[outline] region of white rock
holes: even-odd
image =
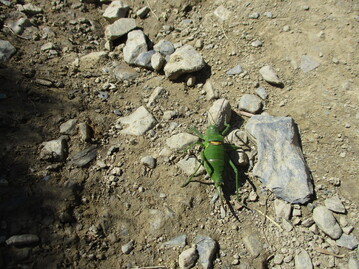
[[[280,86],[283,85],[283,82],[280,80],[275,71],[271,66],[268,65],[263,67],[259,70],[259,72],[265,81],[269,82],[268,83]]]
[[[195,246],[194,246],[182,252],[179,256],[179,267],[182,269],[188,269],[194,266],[199,257],[196,249]]]
[[[210,80],[207,80],[203,87],[203,89],[206,93],[206,100],[211,101],[219,98],[219,94],[216,88],[215,88]]]
[[[76,126],[77,120],[75,119],[71,119],[60,125],[60,133],[63,134],[73,135],[76,131]]]
[[[52,161],[50,160],[59,161],[63,161],[66,157],[66,141],[64,138],[60,138],[60,139],[48,141],[41,144],[42,148],[40,152],[40,158],[44,160],[47,160]]]
[[[197,142],[199,138],[197,136],[186,133],[180,133],[175,135],[174,135],[167,139],[166,142],[167,146],[172,149],[177,150],[185,149],[188,146]]]
[[[146,6],[140,9],[136,12],[136,15],[142,19],[146,18],[147,14],[150,12],[150,8]]]
[[[229,123],[229,122],[231,118],[231,107],[229,101],[223,98],[222,98],[213,102],[212,106],[211,107],[208,112],[208,118],[207,116],[208,124],[209,125],[214,125],[218,126],[219,130],[222,130],[224,127],[224,122]]]
[[[194,157],[188,157],[190,158],[180,160],[177,164],[177,165],[185,174],[189,176],[193,174],[200,165],[200,162]],[[205,169],[201,166],[195,175],[196,176],[198,176],[204,173]]]
[[[130,115],[125,117],[119,118],[118,121],[122,124],[128,125],[128,127],[120,132],[122,134],[126,134],[139,136],[144,134],[155,125],[156,121],[152,115],[148,112],[144,106],[141,106],[134,112]]]
[[[151,60],[151,65],[154,70],[158,72],[161,71],[166,62],[166,61],[162,54],[158,52],[156,52],[156,53],[152,55]]]
[[[113,23],[107,26],[105,30],[105,35],[108,40],[114,40],[126,34],[135,28],[136,28],[136,22],[134,19],[130,18],[121,18],[119,19]]]
[[[126,42],[126,44],[123,50],[124,58],[125,61],[130,64],[135,64],[135,62],[138,56],[142,53],[147,52],[147,47],[146,38],[142,30],[135,30],[128,33],[128,38]]]
[[[108,21],[112,23],[113,22],[120,18],[125,18],[130,8],[129,6],[125,4],[121,1],[113,1],[106,9],[104,13],[103,12],[103,17],[107,19]]]
[[[328,235],[333,239],[339,239],[342,234],[342,230],[331,212],[330,210],[323,206],[319,206],[314,209],[313,214],[313,219],[319,228],[321,230]]]
[[[254,114],[258,112],[262,109],[263,103],[262,105],[262,101],[258,96],[251,94],[244,94],[240,99],[238,106],[239,109],[242,110],[249,112]]]
[[[79,123],[78,126],[79,134],[82,141],[89,141],[91,138],[92,134],[92,130],[90,126],[89,126],[85,123]]]
[[[183,74],[190,73],[201,70],[205,65],[203,58],[191,45],[186,45],[176,50],[172,55],[171,53],[168,63],[165,65],[164,70],[166,77],[171,80],[175,80]]]

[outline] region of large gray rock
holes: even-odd
[[[210,269],[213,268],[213,260],[218,249],[218,245],[217,242],[210,237],[208,236],[199,235],[195,237],[195,242],[199,256],[199,261],[202,266],[202,268],[206,269]]]
[[[205,65],[203,58],[191,45],[186,45],[176,50],[172,55],[171,53],[168,63],[165,65],[164,70],[166,77],[171,80],[175,80],[183,74],[190,73],[201,70]]]
[[[323,206],[317,206],[313,211],[313,219],[319,228],[321,230],[333,239],[339,239],[342,234],[342,230],[330,210]]]
[[[8,41],[4,40],[0,40],[0,62],[4,62],[9,60],[11,57],[16,51],[15,47]]]
[[[127,38],[126,44],[123,50],[124,58],[125,61],[130,64],[135,64],[137,57],[142,53],[144,53],[148,51],[147,47],[146,38],[142,30],[135,30],[128,33],[128,40]]]
[[[105,30],[105,35],[108,40],[114,40],[126,34],[132,30],[136,28],[136,22],[134,19],[130,18],[121,18],[119,19],[113,23],[107,26]]]
[[[304,159],[300,146],[299,137],[292,118],[288,117],[275,117],[271,116],[255,115],[249,119],[246,125],[246,129],[249,134],[254,137],[257,143],[258,161],[253,170],[254,175],[258,177],[264,185],[280,198],[291,203],[298,203],[303,204],[309,201],[313,194],[313,187],[311,181],[309,170]]]
[[[125,18],[130,8],[129,6],[125,4],[121,1],[113,1],[106,9],[103,14],[103,17],[107,19],[108,21],[112,23],[113,22],[120,18]]]
[[[269,83],[274,85],[281,86],[283,85],[283,83],[279,78],[275,71],[271,66],[268,65],[263,67],[259,70],[259,72],[263,78],[263,79]]]
[[[231,107],[229,101],[223,98],[222,98],[213,102],[212,106],[211,107],[208,111],[208,115],[207,119],[208,121],[208,125],[217,125],[220,131],[221,130],[225,127],[224,126],[225,122],[229,124],[231,117]]]
[[[139,136],[144,134],[155,125],[156,121],[150,112],[148,112],[144,106],[141,106],[134,112],[130,115],[121,118],[117,120],[122,124],[128,125],[128,127],[122,130],[121,131],[122,134],[126,134]]]

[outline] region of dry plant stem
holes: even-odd
[[[322,249],[318,247],[316,247],[315,250],[320,253],[327,255],[329,255],[339,258],[343,258],[346,256],[344,255],[340,255],[336,254],[324,249]]]
[[[256,115],[245,111],[239,110],[234,110],[235,112],[239,114],[244,116],[249,117],[255,116]]]
[[[282,231],[282,227],[270,217],[259,210],[257,209],[251,209],[257,212],[263,216],[264,216],[275,225]]]
[[[151,7],[148,1],[149,0],[146,0],[146,2],[151,12],[151,14],[152,12],[158,21],[159,21],[159,18],[155,13]]]

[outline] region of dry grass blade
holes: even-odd
[[[340,255],[336,254],[324,249],[317,247],[316,246],[315,250],[320,253],[327,255],[333,256],[339,258],[343,258],[346,256],[344,255]]]
[[[155,13],[151,7],[148,1],[149,0],[146,0],[147,5],[151,12],[152,14],[153,12],[153,14],[156,18],[159,22],[159,18]]]

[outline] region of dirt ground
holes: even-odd
[[[208,235],[218,242],[219,253],[214,262],[214,268],[294,268],[294,257],[297,249],[305,249],[311,257],[315,268],[346,268],[349,258],[357,255],[358,251],[331,246],[322,233],[316,234],[299,224],[291,231],[283,231],[259,213],[249,211],[235,203],[234,190],[228,190],[237,218],[229,213],[223,220],[220,215],[220,205],[210,203],[215,192],[214,185],[192,183],[181,189],[187,176],[175,165],[185,154],[173,152],[168,158],[159,155],[172,134],[194,127],[204,131],[206,127],[205,113],[213,103],[203,96],[203,83],[210,79],[220,95],[236,107],[241,96],[246,93],[254,94],[258,86],[263,86],[268,94],[264,110],[273,116],[291,116],[299,127],[303,152],[312,175],[316,196],[310,205],[323,204],[324,199],[338,194],[347,210],[346,219],[354,228],[353,234],[358,238],[359,200],[358,182],[359,172],[359,53],[359,2],[354,0],[270,1],[205,1],[153,1],[127,1],[132,8],[131,17],[143,6],[151,6],[151,11],[145,19],[136,18],[136,22],[154,44],[162,39],[195,46],[196,40],[202,40],[204,48],[198,49],[208,66],[196,74],[196,86],[188,87],[185,80],[170,81],[162,74],[136,67],[139,77],[131,83],[118,81],[103,69],[114,61],[124,62],[120,44],[113,52],[107,62],[92,71],[73,72],[70,67],[76,58],[94,51],[103,51],[105,46],[104,29],[108,22],[101,16],[107,4],[80,4],[78,0],[33,1],[28,1],[42,8],[43,13],[29,17],[36,27],[29,39],[15,35],[5,26],[7,21],[17,17],[16,4],[8,7],[0,3],[1,25],[0,39],[9,41],[17,50],[16,54],[0,67],[0,93],[6,94],[6,98],[0,100],[0,179],[8,183],[0,185],[0,239],[20,234],[37,234],[41,240],[39,244],[24,248],[10,247],[0,240],[0,268],[129,268],[155,266],[178,268],[178,256],[186,247],[161,248],[162,243],[182,234],[187,236],[187,248],[198,234]],[[53,164],[39,159],[40,143],[61,137],[59,126],[70,118],[87,123],[94,130],[91,142],[83,142],[77,134],[69,136],[69,156],[91,144],[99,146],[98,157],[85,168],[75,168],[67,161]],[[115,126],[118,116],[113,111],[117,109],[126,116],[145,103],[152,91],[160,85],[167,92],[151,110],[158,124],[144,136],[121,136]],[[241,198],[246,201],[254,185],[259,199],[247,204],[275,219],[274,198],[246,168],[241,168],[242,177],[248,179],[240,189]],[[283,88],[274,87],[263,80],[257,70],[267,64],[273,66],[284,84]],[[243,244],[243,237],[257,232],[263,244],[263,252],[254,259]],[[320,64],[317,68],[305,73],[300,68],[302,55],[307,55]],[[107,81],[116,85],[105,101],[98,98],[98,92]],[[156,157],[158,163],[154,169],[145,168],[140,162],[141,158],[150,155]],[[224,21],[214,15],[214,10],[221,5],[231,12]],[[227,76],[226,71],[238,64],[246,71],[245,75]],[[40,49],[46,42],[53,42],[58,47],[56,55]],[[176,110],[179,116],[168,121],[162,119],[163,111]],[[132,239],[135,247],[129,255],[123,254],[121,247]],[[311,217],[310,207],[301,206],[301,221]],[[319,253],[317,247],[338,252],[336,257]],[[279,265],[274,264],[273,257],[282,253],[287,259]],[[114,167],[120,170],[117,181],[109,181]],[[45,79],[53,82],[52,86],[39,85],[35,79]],[[238,116],[232,119],[231,125],[242,125]],[[251,44],[259,39],[263,44],[257,48]],[[254,12],[261,14],[257,19],[248,18]],[[272,17],[265,16],[265,12],[272,12]],[[190,18],[191,24],[183,23]]]

